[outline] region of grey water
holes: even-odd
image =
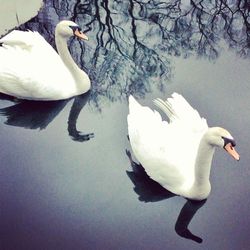
[[[70,50],[75,60],[90,76],[93,87],[89,93],[66,100],[54,102],[43,102],[21,101],[5,95],[0,95],[0,160],[0,210],[0,249],[6,250],[19,249],[63,249],[170,249],[249,249],[250,211],[250,166],[249,141],[250,114],[249,9],[246,1],[159,1],[129,0],[61,1],[45,1],[37,16],[19,27],[22,31],[28,29],[40,32],[50,44],[54,47],[54,28],[59,20],[69,19],[78,23],[90,38],[86,43],[73,39],[69,41]],[[238,163],[219,148],[215,153],[211,174],[212,191],[208,199],[202,202],[193,202],[171,194],[149,179],[132,154],[128,139],[126,118],[128,111],[127,97],[132,94],[143,104],[154,108],[152,101],[155,97],[168,98],[172,92],[180,93],[206,118],[210,126],[222,126],[229,130],[235,138],[241,159]]]

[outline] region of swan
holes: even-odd
[[[127,117],[129,139],[133,153],[139,162],[141,163],[149,177],[157,182],[172,193],[194,200],[201,200],[205,199],[209,196],[211,189],[210,181],[209,179],[212,160],[216,146],[223,148],[235,159],[239,161],[240,157],[235,148],[235,141],[231,134],[225,129],[220,127],[208,127],[206,119],[200,117],[199,113],[186,101],[182,95],[173,92],[172,96],[165,101],[159,98],[154,100],[154,104],[169,117],[169,122],[162,119],[161,115],[156,111],[139,104],[131,94],[129,97],[129,113]]]
[[[83,40],[88,40],[88,37],[84,34],[76,23],[67,20],[63,20],[57,24],[55,31],[55,41],[58,53],[52,48],[38,32],[14,30],[0,39],[0,92],[9,95],[22,99],[35,100],[55,100],[66,99],[87,92],[91,86],[90,80],[87,74],[79,68],[70,55],[67,45],[67,41],[72,35]]]

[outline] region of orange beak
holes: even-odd
[[[78,38],[82,39],[83,40],[89,40],[87,36],[88,35],[86,35],[82,32],[77,29],[76,29],[74,33],[74,35]]]
[[[240,156],[232,145],[233,144],[229,143],[228,144],[227,143],[225,147],[224,147],[227,152],[236,160],[238,161],[240,160]]]

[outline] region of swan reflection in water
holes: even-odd
[[[4,94],[0,94],[0,100],[6,100],[14,102],[16,104],[0,109],[0,115],[4,116],[8,119],[5,122],[7,125],[20,127],[28,129],[45,129],[63,109],[66,105],[72,98],[70,99],[58,101],[32,101],[15,99],[15,98]],[[83,133],[77,130],[76,125],[78,117],[83,107],[84,107],[88,100],[90,94],[89,92],[82,95],[74,97],[74,101],[71,108],[68,119],[68,132],[72,140],[80,142],[87,141],[94,137],[94,133]]]
[[[176,196],[176,195],[170,192],[164,188],[159,184],[150,178],[146,173],[144,169],[141,164],[136,163],[132,158],[130,150],[125,150],[128,157],[133,171],[126,171],[128,176],[135,186],[134,190],[139,196],[139,200],[143,202],[156,202]],[[188,229],[188,225],[189,225],[192,219],[198,210],[205,204],[206,200],[198,201],[188,200],[188,199],[181,210],[176,222],[175,226],[175,230],[178,235],[184,238],[192,240],[198,243],[202,243],[203,239],[195,235]]]

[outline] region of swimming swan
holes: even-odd
[[[88,75],[78,67],[70,55],[67,45],[67,39],[73,36],[85,40],[89,39],[81,30],[77,24],[71,21],[62,21],[57,24],[55,31],[55,39],[56,45],[59,55],[55,51],[38,32],[14,30],[7,35],[0,39],[0,92],[6,94],[22,99],[37,100],[56,100],[65,99],[87,92],[90,88],[91,84]]]
[[[165,188],[173,193],[190,199],[199,200],[206,199],[209,195],[211,188],[209,179],[212,160],[216,146],[223,148],[236,160],[240,159],[239,155],[234,148],[236,144],[230,133],[225,129],[218,127],[213,127],[209,128],[205,119],[200,117],[199,113],[189,105],[189,103],[180,95],[175,93],[165,101],[158,99],[154,100],[155,105],[161,109],[169,117],[169,122],[163,121],[161,116],[157,111],[153,111],[148,107],[141,106],[131,95],[129,98],[129,113],[127,118],[128,124],[128,130],[130,143],[135,156],[142,165],[149,176],[160,184]]]

